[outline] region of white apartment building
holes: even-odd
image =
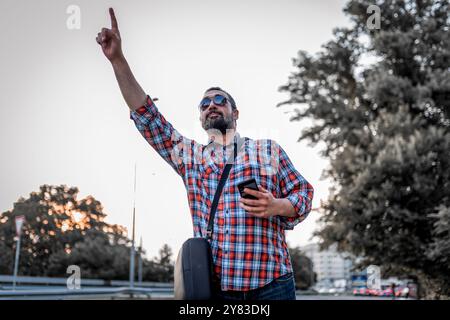
[[[349,254],[338,253],[335,245],[329,247],[327,250],[319,251],[319,245],[315,243],[300,247],[300,249],[305,255],[313,261],[313,269],[317,276],[317,282],[343,280],[341,279],[350,280],[351,278],[351,274],[352,262]]]

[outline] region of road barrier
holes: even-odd
[[[61,278],[39,277],[21,276],[16,278],[16,289],[13,291],[13,276],[5,275],[0,275],[0,300],[23,299],[87,299],[140,298],[162,298],[173,299],[173,283],[145,282],[136,282],[134,287],[130,287],[128,281],[114,280],[90,279],[81,279],[80,289],[69,289],[67,286],[67,278]]]

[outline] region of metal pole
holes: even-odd
[[[21,236],[19,235],[18,237],[16,249],[15,260],[14,270],[13,283],[13,289],[15,292],[16,286],[16,280],[18,272],[19,260],[20,251],[21,241]]]
[[[135,276],[134,272],[135,266],[135,218],[135,209],[136,189],[136,162],[135,165],[134,186],[134,199],[133,206],[132,227],[132,243],[130,255],[130,270],[129,277],[130,287],[134,289],[134,280]]]
[[[139,284],[142,284],[142,236],[140,239],[139,255],[138,258],[138,280]]]
[[[135,255],[134,236],[134,229],[135,213],[133,209],[133,233],[131,250],[130,257],[130,287],[133,288],[134,286],[135,270]]]

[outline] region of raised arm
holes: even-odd
[[[111,28],[102,28],[101,32],[99,32],[96,38],[97,43],[101,46],[103,53],[111,63],[119,86],[124,99],[131,110],[135,110],[142,106],[146,101],[146,94],[139,84],[136,80],[125,58],[122,50],[120,32],[119,32],[117,20],[113,9],[109,7],[109,12],[111,20]]]

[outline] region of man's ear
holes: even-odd
[[[237,109],[233,109],[233,119],[236,120],[239,118],[239,111]]]

